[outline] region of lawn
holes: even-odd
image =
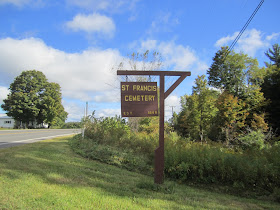
[[[280,204],[272,202],[245,198],[203,190],[167,181],[161,186],[153,185],[153,177],[151,177],[129,171],[95,161],[85,159],[72,152],[68,144],[69,137],[62,137],[16,147],[4,149],[0,149],[0,209],[268,209],[280,209]]]

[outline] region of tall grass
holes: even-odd
[[[274,199],[280,200],[280,146],[275,145],[271,147],[267,147],[261,150],[251,150],[245,151],[226,148],[221,144],[217,143],[212,143],[204,144],[193,142],[189,139],[183,138],[172,132],[171,132],[165,135],[165,176],[183,183],[196,183],[226,185],[240,191],[248,190],[255,191],[263,195],[273,195]],[[132,170],[140,171],[144,173],[152,173],[153,169],[154,151],[158,144],[158,136],[156,132],[143,132],[133,133],[129,128],[125,121],[120,118],[104,118],[95,120],[86,124],[85,139],[80,136],[76,136],[71,142],[72,148],[77,152],[85,157],[98,160]]]
[[[164,185],[154,185],[152,177],[128,171],[96,161],[92,161],[78,156],[73,153],[67,144],[69,137],[62,137],[54,139],[42,141],[17,147],[8,148],[0,150],[0,209],[72,209],[163,209],[279,209],[280,204],[274,202],[262,201],[254,199],[247,199],[187,186],[180,185],[174,182],[166,181]]]

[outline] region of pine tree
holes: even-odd
[[[271,61],[273,62],[272,65],[276,65],[278,69],[280,66],[280,46],[278,44],[274,44],[272,47],[272,49],[269,49],[269,50],[265,52],[265,54],[270,60]],[[269,66],[270,64],[269,65],[266,61],[266,65]]]

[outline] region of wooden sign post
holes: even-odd
[[[154,182],[157,184],[162,184],[164,181],[164,102],[165,100],[171,93],[186,77],[191,75],[191,72],[173,71],[134,71],[122,70],[118,70],[116,75],[137,75],[141,76],[146,75],[153,75],[160,76],[160,104],[159,109],[160,109],[159,113],[160,117],[159,122],[159,146],[155,151],[155,162],[154,168],[155,172],[154,177]],[[165,76],[179,76],[179,77],[175,83],[165,92]],[[136,101],[138,100],[137,97],[136,96]],[[129,100],[128,96],[126,99]],[[139,100],[141,100],[141,96],[140,98]]]

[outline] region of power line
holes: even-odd
[[[230,46],[225,56],[225,60],[226,58],[235,45],[242,35],[252,20],[260,8],[264,2],[264,0],[261,0],[261,1],[250,17],[247,21],[246,23],[241,30],[233,42]]]

